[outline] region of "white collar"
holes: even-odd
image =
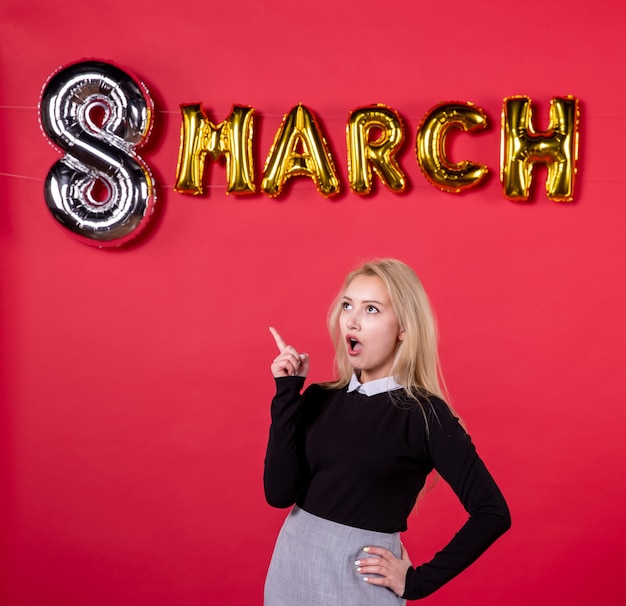
[[[348,393],[353,391],[357,391],[367,396],[373,396],[382,393],[392,391],[403,387],[391,376],[363,383],[359,381],[355,374],[353,374],[347,389]]]

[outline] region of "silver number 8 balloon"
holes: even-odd
[[[54,218],[83,242],[101,247],[121,245],[137,235],[145,227],[156,202],[155,183],[148,166],[134,151],[147,141],[151,129],[154,106],[146,87],[120,68],[102,61],[82,61],[63,68],[52,75],[43,88],[40,101],[40,119],[42,128],[51,142],[66,154],[49,170],[44,189],[46,203]]]

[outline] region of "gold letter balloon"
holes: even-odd
[[[541,163],[547,165],[546,195],[551,201],[568,202],[573,199],[579,136],[579,107],[578,100],[572,96],[553,98],[550,102],[549,125],[545,132],[536,132],[533,127],[532,118],[531,99],[525,96],[505,97],[502,114],[501,149],[501,178],[505,197],[518,201],[528,201],[534,164]]]
[[[252,142],[253,138],[253,108],[234,105],[228,119],[216,126],[207,117],[199,104],[181,105],[182,118],[181,135],[175,190],[181,193],[203,194],[203,177],[206,157],[208,153],[214,161],[225,155],[227,178],[227,194],[251,193],[255,191],[254,179]]]
[[[277,133],[266,162],[261,188],[263,192],[272,197],[279,195],[287,179],[293,176],[306,176],[312,178],[320,194],[327,197],[339,193],[339,181],[335,171],[333,160],[326,142],[312,113],[302,105],[298,105],[284,116],[282,124]]]
[[[109,63],[98,61],[83,61],[65,67],[53,74],[44,86],[40,101],[40,117],[42,129],[52,143],[65,154],[49,171],[44,187],[45,201],[54,218],[82,242],[100,247],[120,245],[135,237],[145,226],[153,210],[156,199],[154,180],[147,165],[134,151],[147,140],[152,125],[153,103],[146,87],[127,72]]]
[[[406,178],[395,159],[396,154],[404,141],[404,130],[402,120],[397,112],[381,104],[354,109],[349,116],[347,128],[347,138],[349,179],[350,187],[355,193],[362,194],[370,193],[372,185],[372,169],[388,189],[393,192],[402,192],[406,186]],[[372,137],[373,133],[379,136]]]
[[[483,165],[464,160],[458,163],[452,163],[448,158],[446,144],[446,138],[451,128],[460,129],[467,132],[472,132],[486,128],[487,118],[482,110],[469,102],[465,103],[450,102],[437,105],[426,114],[418,129],[416,141],[416,152],[419,165],[426,178],[436,187],[444,191],[452,193],[460,193],[478,185],[488,173],[487,167]]]

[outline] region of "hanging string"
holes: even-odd
[[[597,179],[590,179],[583,176],[579,175],[576,181],[587,183],[621,183],[626,182],[626,176],[622,177],[613,177]],[[4,177],[41,182],[45,182],[45,178],[21,174],[11,173],[0,171],[0,177]],[[39,107],[30,105],[0,105],[0,110],[20,110],[39,111]],[[616,116],[606,115],[598,115],[590,116],[586,115],[586,120],[598,120],[600,121],[616,119]],[[156,109],[154,113],[163,114],[176,115],[180,114],[180,110]],[[226,185],[209,185],[203,185],[203,190],[212,189],[226,189]],[[263,117],[272,118],[283,118],[285,114],[262,114]],[[159,189],[174,190],[174,186],[168,184],[164,185],[156,184]],[[332,120],[339,119],[345,119],[345,117],[333,116],[323,116]],[[429,185],[422,183],[414,183],[412,187],[419,187],[423,185]]]

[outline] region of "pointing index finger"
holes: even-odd
[[[274,327],[269,327],[269,329],[272,335],[279,350],[282,352],[287,346],[286,342],[283,339],[278,332]]]

